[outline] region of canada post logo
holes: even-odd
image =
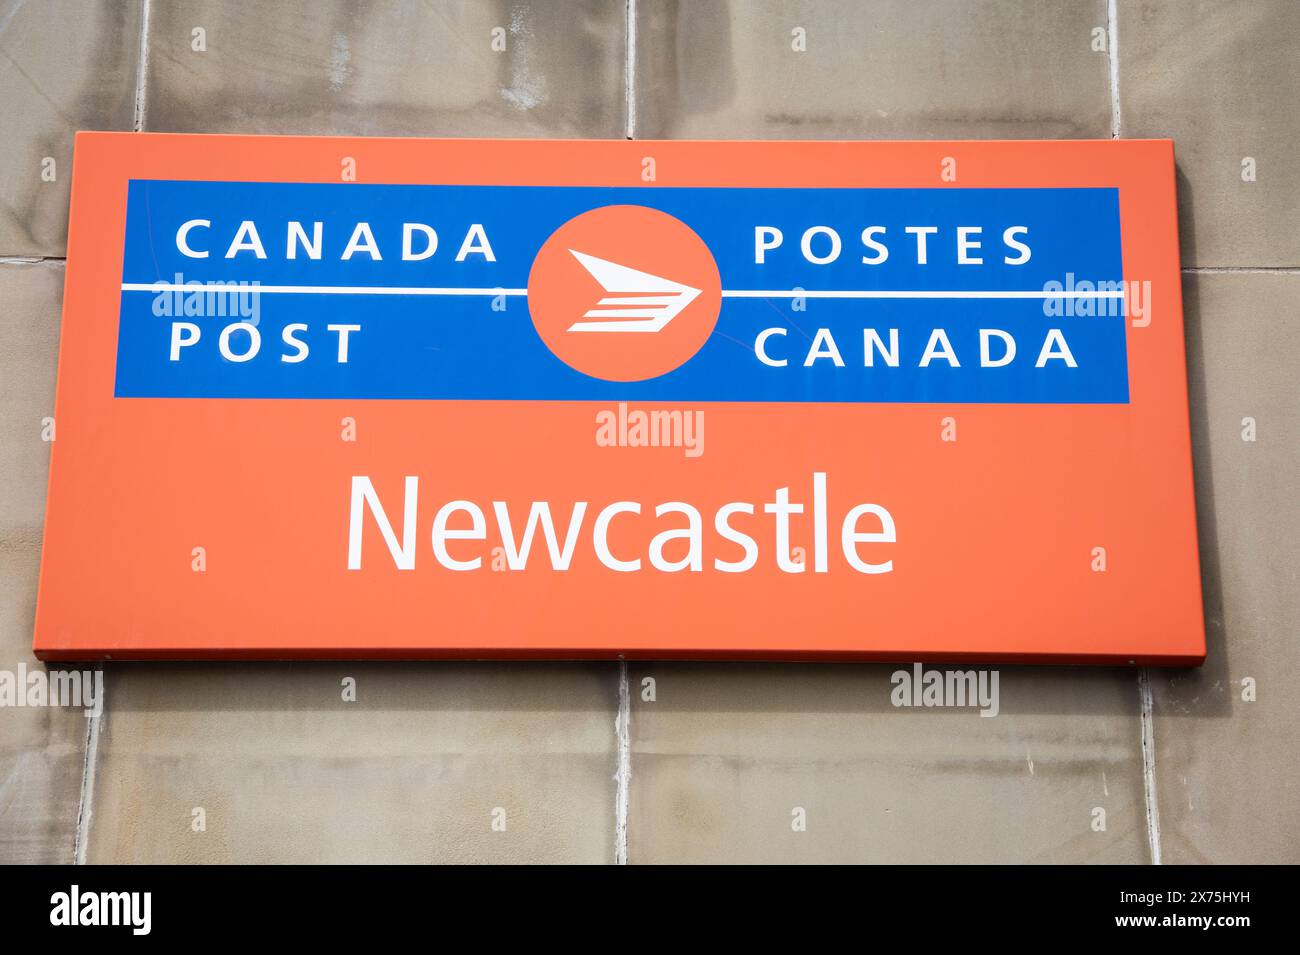
[[[693,358],[713,333],[721,306],[721,285],[717,265],[704,241],[682,222],[668,214],[644,206],[622,205],[601,207],[579,215],[556,230],[543,245],[534,262],[528,282],[528,305],[536,331],[552,353],[576,371],[607,381],[643,381],[673,372]],[[600,257],[585,250],[600,250]]]
[[[622,294],[600,299],[599,307],[585,312],[583,318],[568,327],[569,332],[652,333],[660,331],[701,294],[701,290],[576,251],[570,250],[591,276],[600,283],[605,292],[615,292],[620,289],[636,289],[633,294]]]
[[[806,402],[1125,403],[1130,399],[1124,323],[1130,294],[1123,284],[1117,190],[1110,188],[944,189],[642,188],[233,183],[131,180],[129,187],[115,394],[121,397],[317,398]]]

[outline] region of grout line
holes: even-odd
[[[1112,117],[1111,126],[1111,139],[1120,139],[1122,127],[1119,82],[1118,16],[1117,7],[1117,0],[1108,0],[1107,21],[1107,39]]]
[[[30,256],[12,255],[10,256],[0,256],[0,266],[7,265],[30,265],[51,264],[57,266],[66,264],[66,259],[62,257]]]
[[[1162,858],[1158,803],[1156,790],[1153,700],[1149,669],[1143,666],[1138,673],[1138,684],[1141,708],[1141,740],[1147,836],[1152,865],[1162,865]]]
[[[1193,274],[1267,274],[1300,275],[1300,267],[1261,267],[1239,266],[1224,266],[1220,267],[1187,267],[1182,269],[1182,273]]]
[[[625,138],[630,141],[636,137],[636,104],[635,85],[636,63],[636,0],[626,0],[625,12],[626,22],[625,73]]]
[[[618,708],[615,727],[618,748],[617,755],[615,810],[615,865],[624,865],[628,864],[627,835],[629,792],[631,772],[630,737],[630,693],[627,663],[625,659],[619,659]]]
[[[101,690],[99,703],[100,713],[87,717],[88,722],[77,820],[74,845],[74,865],[85,865],[91,815],[93,810],[93,800],[101,717],[107,706],[106,678]],[[103,673],[105,668],[100,664],[96,666],[96,672]]]
[[[151,0],[143,0],[137,75],[136,84],[133,130],[137,132],[143,131],[146,125],[147,107],[147,74],[149,62],[149,33],[151,10]]]

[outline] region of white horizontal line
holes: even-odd
[[[121,291],[145,291],[149,292],[168,291],[227,293],[304,294],[345,294],[465,296],[494,296],[498,295],[522,296],[527,294],[527,289],[492,288],[383,287],[379,286],[306,286],[262,285],[254,283],[228,283],[222,284],[122,283]]]
[[[1013,291],[1009,290],[977,291],[919,290],[808,290],[802,291],[780,290],[722,290],[723,298],[795,298],[862,299],[1026,299],[1071,298],[1095,298],[1120,299],[1124,297],[1123,290],[1093,291]]]
[[[670,295],[623,295],[601,298],[597,304],[602,305],[664,305],[676,303],[681,296],[677,294]]]
[[[1085,291],[951,290],[721,290],[723,298],[796,298],[849,299],[1123,299],[1124,290]],[[527,289],[511,288],[340,286],[294,286],[227,283],[195,285],[168,283],[122,283],[121,291],[140,292],[179,291],[186,292],[290,294],[346,294],[461,296],[527,296]]]
[[[622,309],[612,308],[602,309],[598,308],[589,310],[584,313],[584,318],[618,318],[633,319],[656,318],[665,313],[665,308],[660,307],[656,308],[632,308]]]

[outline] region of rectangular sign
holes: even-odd
[[[1192,664],[1204,658],[1180,294],[1171,142],[729,143],[384,140],[86,133],[77,142],[56,417],[35,649],[43,659],[247,657],[720,657]]]

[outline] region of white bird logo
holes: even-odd
[[[575,322],[566,330],[570,332],[658,332],[667,325],[700,294],[701,290],[571,249],[571,253],[610,296],[601,298],[596,307],[585,312],[583,318],[599,320]]]

